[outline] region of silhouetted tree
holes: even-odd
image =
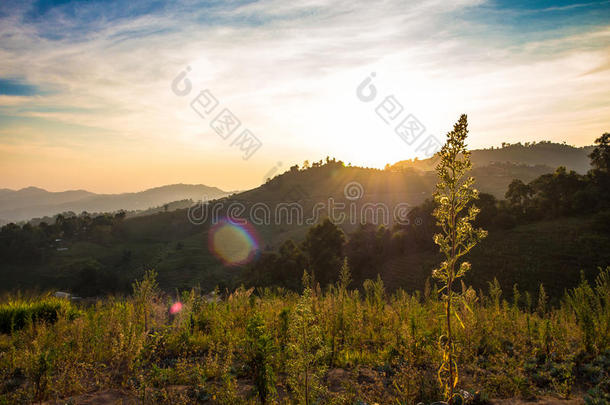
[[[601,137],[595,140],[595,142],[597,145],[589,156],[591,160],[591,164],[595,169],[607,172],[610,170],[610,133],[604,133]]]
[[[343,246],[345,242],[345,237],[342,231],[332,222],[327,218],[321,223],[310,228],[303,244],[303,249],[307,258],[308,269],[314,273],[321,286],[335,282],[341,267]]]
[[[301,277],[307,265],[307,261],[305,256],[299,246],[290,239],[281,244],[279,251],[279,256],[278,260],[279,264],[279,273],[278,278],[285,287],[291,288],[296,290],[299,286]]]
[[[512,208],[516,210],[521,214],[525,214],[527,209],[530,207],[532,195],[534,194],[534,190],[530,186],[525,184],[519,179],[514,179],[509,185],[507,190],[505,196]]]

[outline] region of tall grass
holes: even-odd
[[[15,299],[9,298],[7,302],[0,305],[0,333],[10,333],[24,328],[27,324],[43,322],[52,323],[56,322],[60,314],[64,314],[72,318],[76,316],[76,311],[66,299],[51,297],[46,297],[36,300],[31,300]]]
[[[313,286],[301,294],[274,288],[226,292],[218,302],[193,290],[173,297],[155,291],[155,296],[109,299],[84,308],[59,299],[50,319],[30,317],[21,329],[12,326],[0,336],[0,405],[64,399],[82,393],[117,388],[143,403],[261,403],[360,403],[409,404],[442,399],[436,373],[441,356],[437,341],[443,333],[438,316],[446,304],[432,285],[422,293],[408,294],[401,290],[388,295],[381,280],[368,281],[362,289],[349,288],[349,273],[345,271],[340,283],[324,290]],[[462,285],[465,304],[454,307],[464,327],[455,329],[456,346],[455,359],[461,374],[456,390],[465,398],[479,390],[478,398],[555,396],[560,397],[588,396],[591,403],[604,403],[610,384],[609,310],[609,269],[601,271],[594,284],[584,283],[567,293],[560,307],[534,304],[546,300],[546,293],[509,303],[497,283],[492,283],[487,293]],[[2,308],[34,308],[57,301],[44,296],[38,301],[2,304]],[[168,314],[169,306],[179,299],[183,305],[179,314]],[[80,316],[70,315],[77,309]]]

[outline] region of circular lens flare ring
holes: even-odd
[[[224,218],[209,229],[208,236],[208,246],[210,251],[227,266],[237,266],[249,263],[256,257],[259,251],[259,239],[258,234],[252,225],[244,220],[237,221],[226,218]]]

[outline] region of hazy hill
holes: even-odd
[[[175,184],[154,188],[139,192],[116,194],[97,194],[82,190],[77,190],[58,192],[50,192],[40,188],[30,187],[15,191],[6,189],[0,190],[0,218],[3,222],[26,220],[37,217],[50,216],[63,212],[71,211],[78,214],[83,211],[92,212],[111,212],[119,210],[145,210],[153,207],[180,200],[195,200],[220,198],[230,194],[218,188],[202,185]]]
[[[503,144],[501,148],[480,149],[472,151],[471,159],[474,167],[481,167],[496,163],[502,163],[506,162],[517,164],[533,166],[538,165],[547,166],[553,168],[560,166],[564,166],[569,170],[573,170],[582,174],[586,173],[590,168],[590,160],[588,156],[595,146],[576,147],[569,145],[544,141],[537,143],[529,143]],[[430,170],[434,167],[435,158],[420,160],[406,160],[398,162],[391,167],[397,169],[410,167],[422,170]]]

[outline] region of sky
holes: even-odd
[[[41,187],[51,191],[78,189],[107,193],[134,191],[174,183],[206,184],[226,190],[244,190],[260,185],[270,173],[278,173],[306,160],[316,161],[329,156],[360,166],[382,168],[385,164],[426,155],[417,145],[424,138],[442,139],[462,113],[468,113],[470,148],[497,146],[504,142],[552,140],[579,146],[589,145],[610,127],[610,1],[390,0],[371,2],[367,0],[157,1],[4,1],[0,2],[0,188]],[[423,133],[417,142],[408,143],[394,131],[404,117],[417,120]],[[369,102],[362,92],[374,88],[375,98]],[[223,126],[228,113],[236,125]]]

